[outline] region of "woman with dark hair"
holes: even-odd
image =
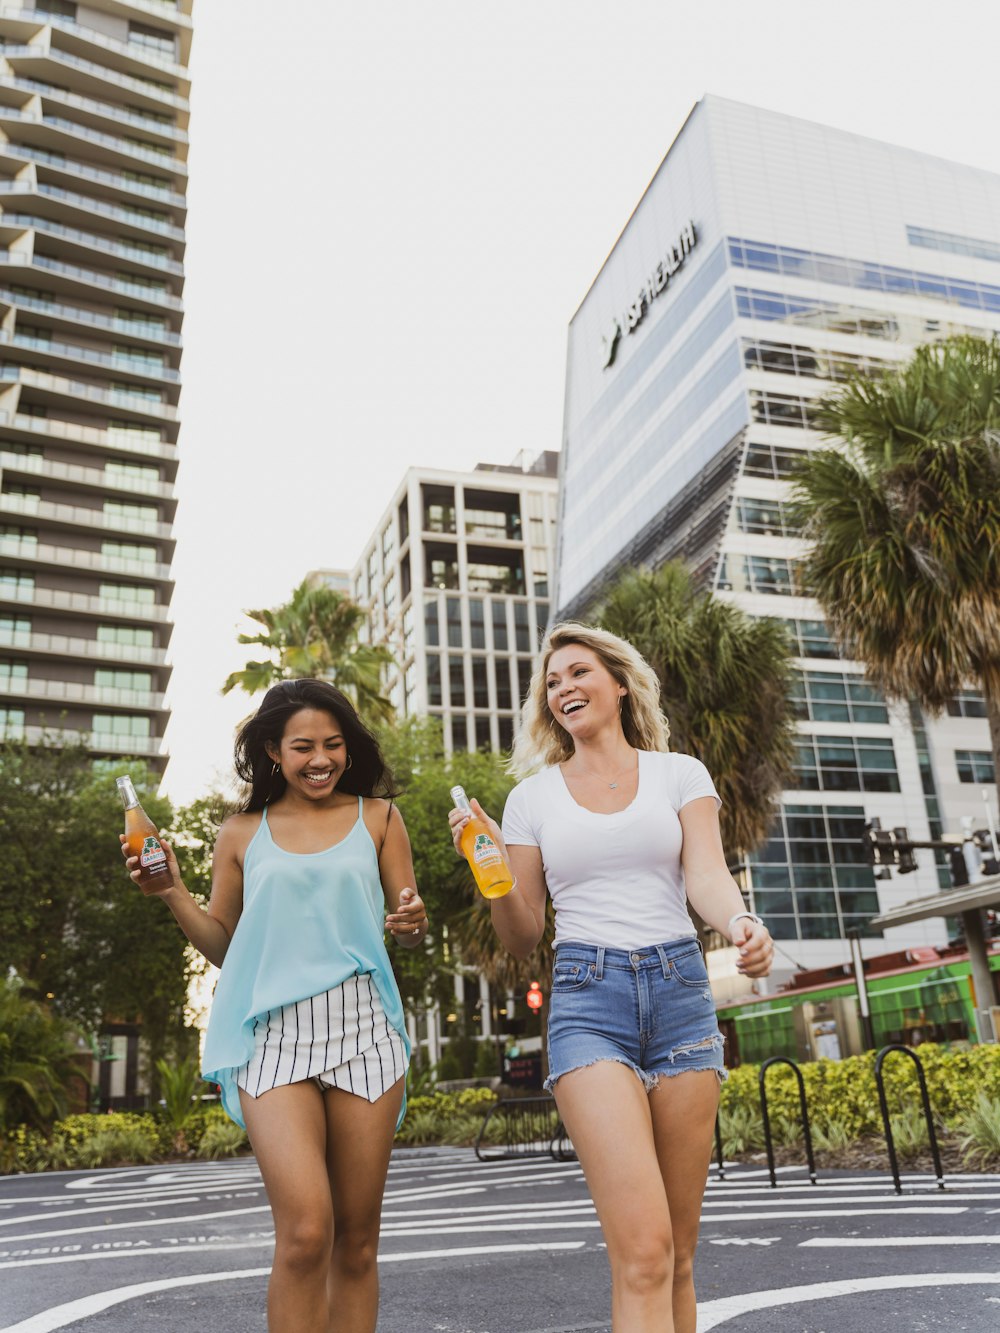
[[[164,843],[175,886],[160,892],[192,944],[220,969],[202,1063],[204,1077],[219,1084],[226,1112],[248,1131],[275,1219],[275,1253],[267,1302],[270,1333],[372,1333],[378,1310],[377,1248],[382,1197],[394,1133],[403,1115],[409,1047],[401,1001],[386,949],[384,930],[406,948],[418,945],[428,930],[424,906],[415,888],[410,846],[379,745],[342,692],[322,680],[285,681],[271,688],[237,737],[235,768],[250,790],[241,811],[224,823],[215,846],[210,904],[203,910],[184,886],[172,849]],[[134,880],[137,861],[127,859]]]

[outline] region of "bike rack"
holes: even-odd
[[[887,1057],[894,1052],[903,1052],[911,1058],[916,1066],[923,1110],[928,1130],[929,1142],[937,1179],[938,1188],[942,1191],[946,1188],[926,1082],[921,1060],[913,1049],[903,1044],[891,1044],[882,1048],[876,1056],[874,1070],[895,1192],[901,1195],[902,1189],[898,1163],[884,1083],[883,1066]]]
[[[772,1056],[761,1065],[759,1073],[759,1087],[765,1143],[767,1154],[771,1188],[777,1188],[777,1182],[772,1138],[767,1104],[766,1075],[770,1068],[778,1064],[788,1065],[794,1071],[798,1084],[801,1118],[807,1155],[810,1184],[817,1185],[816,1171],[803,1076],[796,1062],[787,1057]]]
[[[476,1157],[482,1162],[551,1156],[557,1160],[573,1160],[562,1145],[568,1142],[553,1097],[547,1096],[502,1099],[487,1110],[475,1146]],[[504,1142],[497,1145],[485,1145],[484,1139],[488,1125],[496,1117],[502,1118],[504,1129]]]

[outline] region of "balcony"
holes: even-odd
[[[83,156],[106,162],[124,158],[126,168],[136,161],[177,177],[187,178],[187,165],[183,160],[131,142],[120,134],[109,134],[80,122],[56,115],[46,114],[0,105],[0,123],[18,144],[23,141],[35,147],[50,147],[55,144],[59,153],[83,151]],[[86,151],[92,147],[106,151],[95,154]]]
[[[35,268],[48,272],[63,275],[71,280],[120,295],[124,295],[138,303],[152,306],[157,309],[165,308],[180,311],[184,308],[180,298],[168,292],[124,281],[98,271],[87,269],[43,256],[26,254],[20,251],[0,250],[0,268],[6,265],[14,268],[27,269]]]
[[[144,665],[166,666],[167,655],[165,648],[102,642],[96,640],[33,632],[0,629],[0,650],[11,650],[46,656],[71,657],[87,662],[106,661],[136,663]]]
[[[66,526],[88,528],[113,535],[124,534],[145,537],[169,542],[173,540],[171,525],[157,521],[106,514],[101,510],[0,492],[0,513],[36,518],[43,523],[54,523]]]
[[[169,607],[164,603],[149,604],[108,599],[95,595],[69,592],[58,589],[38,588],[5,590],[0,584],[0,604],[24,606],[132,621],[146,625],[169,626]],[[0,542],[11,540],[0,538]]]
[[[169,330],[146,322],[129,320],[105,315],[84,308],[68,305],[57,301],[37,298],[0,287],[0,301],[20,309],[35,311],[58,320],[89,325],[107,332],[124,336],[140,341],[168,344],[173,347],[179,347],[181,343],[180,335]]]
[[[96,198],[22,176],[14,180],[0,182],[0,195],[37,199],[54,206],[51,211],[78,211],[108,219],[120,227],[126,227],[174,240],[181,244],[185,242],[185,231],[171,223],[162,222],[130,209],[110,204]]]
[[[0,365],[0,383],[18,384],[51,393],[57,396],[99,405],[111,412],[121,411],[175,423],[178,418],[177,408],[171,404],[152,401],[143,397],[113,389],[103,389],[97,386],[34,370],[24,366]]]
[[[125,261],[138,267],[152,270],[156,273],[167,273],[183,276],[184,268],[180,262],[167,256],[147,252],[138,247],[115,241],[97,234],[74,228],[39,215],[4,212],[0,217],[0,227],[23,228],[46,236],[68,241],[75,246]]]
[[[64,463],[40,457],[7,452],[0,447],[0,473],[37,476],[68,484],[92,489],[103,495],[111,491],[119,492],[123,496],[143,495],[171,502],[177,497],[172,483],[150,479],[120,475],[100,469]]]
[[[133,77],[120,71],[53,46],[47,34],[43,34],[31,44],[3,44],[0,53],[16,69],[22,61],[51,61],[64,67],[56,72],[56,81],[66,81],[71,71],[78,71],[85,76],[84,81],[92,80],[102,86],[109,85],[118,90],[126,90],[151,102],[167,106],[186,113],[190,108],[189,100],[177,92],[161,87],[158,82]]]
[[[163,693],[141,692],[49,679],[11,679],[0,676],[0,697],[36,701],[109,707],[122,707],[150,712],[166,712]]]
[[[127,436],[101,428],[87,426],[54,418],[42,418],[16,413],[12,419],[11,425],[14,430],[36,435],[67,440],[79,445],[85,445],[113,453],[125,453],[146,458],[176,461],[178,454],[175,444],[164,441],[130,440]]]
[[[185,130],[174,124],[165,124],[159,120],[133,112],[123,106],[72,93],[52,84],[30,78],[0,77],[0,86],[20,91],[32,96],[38,96],[61,106],[71,107],[120,127],[126,125],[168,142],[186,145],[190,140]]]
[[[0,8],[0,21],[6,19],[29,23],[40,28],[49,27],[60,36],[60,49],[89,51],[96,46],[111,62],[120,61],[126,68],[138,63],[150,65],[159,73],[168,73],[185,83],[188,78],[186,67],[179,64],[174,56],[134,42],[122,41],[64,16],[43,13],[4,3]],[[113,62],[111,68],[117,68]]]
[[[139,357],[129,357],[120,353],[107,353],[84,347],[18,333],[8,334],[0,330],[0,345],[40,353],[48,360],[59,362],[68,361],[101,367],[112,374],[121,374],[152,381],[179,384],[181,375],[178,371],[166,366],[157,366]]]
[[[103,754],[118,754],[126,756],[146,756],[161,757],[167,755],[162,737],[130,737],[74,730],[57,727],[43,727],[20,724],[8,725],[4,734],[12,739],[23,739],[30,745],[50,744],[53,737],[64,738],[67,743],[84,743],[90,751]]]
[[[17,537],[0,536],[0,555],[19,560],[26,564],[51,567],[59,570],[72,569],[93,571],[101,574],[130,577],[158,583],[172,583],[170,565],[152,561],[137,560],[129,557],[105,556],[98,551],[54,545]],[[117,616],[118,612],[109,607],[108,614]]]
[[[123,174],[89,166],[56,153],[27,144],[7,142],[0,145],[0,156],[32,162],[75,179],[88,180],[127,195],[138,195],[164,205],[186,210],[186,199],[184,195],[176,192],[168,186],[153,185],[131,179]]]

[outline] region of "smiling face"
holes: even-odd
[[[280,765],[289,792],[312,800],[331,795],[348,764],[348,753],[341,725],[331,713],[321,709],[302,708],[289,717],[279,746],[268,744],[266,748],[269,756]]]
[[[557,649],[549,657],[546,674],[546,694],[548,706],[554,718],[573,738],[594,736],[609,725],[620,727],[620,701],[628,692],[613,676],[594,651],[580,644],[571,643]]]

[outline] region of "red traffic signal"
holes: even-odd
[[[529,1008],[533,1010],[537,1010],[541,1008],[544,1002],[544,997],[541,991],[540,984],[536,981],[532,981],[526,994],[526,1002]]]

